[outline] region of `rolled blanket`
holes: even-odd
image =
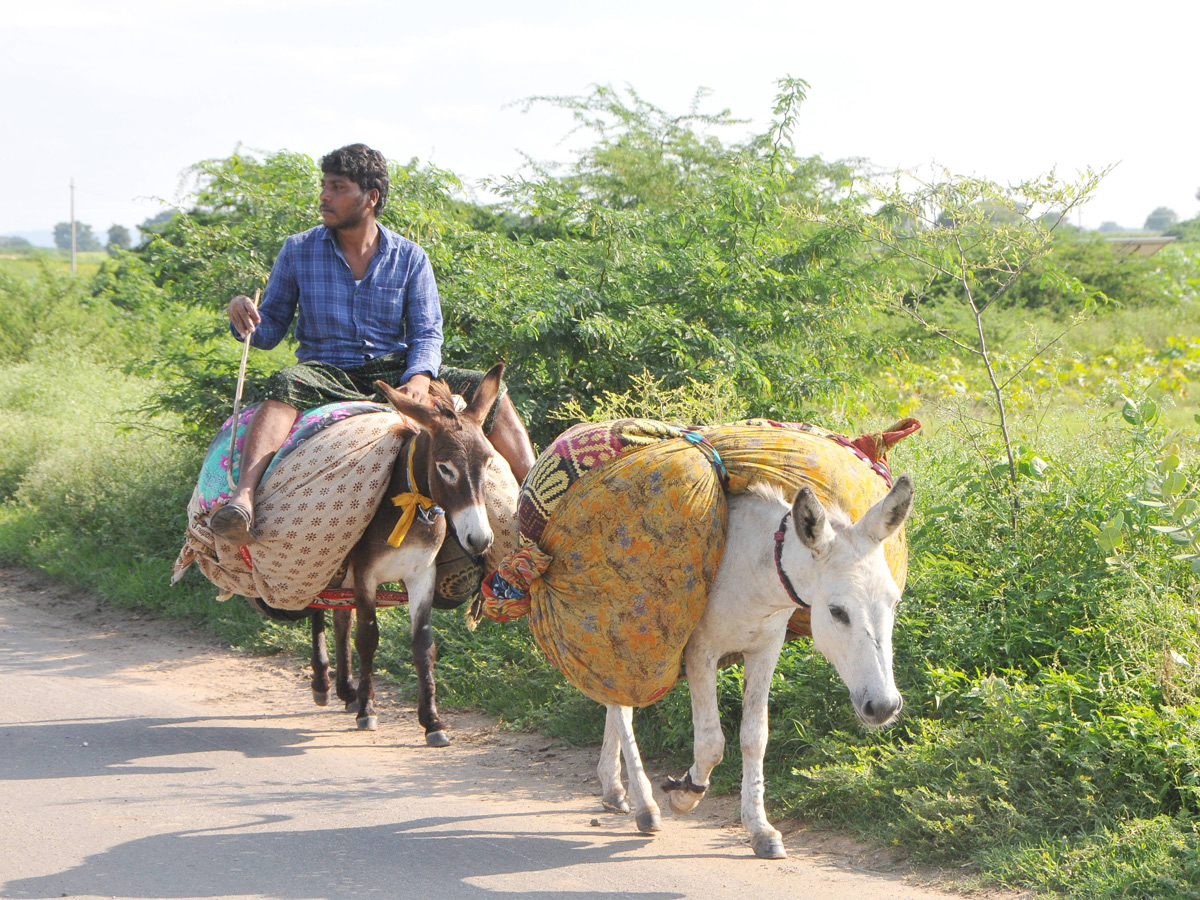
[[[387,406],[365,402],[341,402],[303,412],[268,468],[256,493],[256,540],[242,549],[214,534],[207,526],[209,515],[228,500],[230,479],[236,481],[243,435],[256,407],[245,409],[236,425],[238,443],[231,474],[229,449],[235,423],[230,418],[209,447],[188,508],[188,530],[172,574],[174,584],[193,561],[221,592],[219,600],[235,594],[261,598],[273,607],[292,610],[303,609],[331,584],[340,584],[346,557],[381,504],[393,466],[404,442],[416,432],[410,423]],[[468,555],[453,538],[446,540],[438,554],[434,604],[440,608],[456,608],[477,595],[481,579],[518,545],[516,506],[519,489],[507,463],[497,454],[487,468],[487,510],[495,541],[480,562]]]
[[[188,531],[173,571],[172,583],[177,582],[191,562],[196,561],[204,575],[222,591],[222,598],[236,594],[260,597],[276,609],[303,609],[337,576],[348,553],[370,522],[385,492],[393,464],[404,441],[415,432],[408,420],[380,404],[335,404],[304,413],[260,482],[255,499],[255,540],[243,549],[213,533],[207,526],[209,516],[228,499],[229,448],[233,421],[229,421],[211,444],[188,508]],[[252,407],[238,422],[239,438],[253,412]]]

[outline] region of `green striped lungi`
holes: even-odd
[[[405,352],[382,355],[361,366],[346,369],[316,361],[302,362],[281,369],[266,380],[252,398],[260,402],[268,399],[280,401],[301,411],[334,402],[367,400],[386,403],[386,399],[375,389],[374,380],[381,380],[396,387],[407,370]],[[486,372],[442,366],[437,376],[446,382],[453,393],[461,395],[469,403]],[[507,387],[502,383],[500,392],[484,423],[484,433],[490,433],[500,398],[506,393]]]

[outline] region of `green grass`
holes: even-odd
[[[0,273],[28,280],[36,280],[44,269],[59,274],[70,275],[70,265],[69,252],[41,248],[21,253],[0,252]],[[86,280],[96,275],[102,263],[109,258],[106,252],[87,252],[76,254],[76,277]]]
[[[1167,538],[1152,529],[1161,513],[1137,503],[1163,455],[1166,431],[1142,434],[1108,414],[1122,392],[1164,400],[1190,484],[1199,480],[1191,389],[1200,355],[1195,299],[1185,298],[1159,310],[1110,310],[1074,331],[1017,395],[1012,408],[1014,437],[1051,463],[1042,476],[1021,481],[1019,529],[1014,533],[1007,498],[987,474],[1000,449],[992,437],[968,441],[947,408],[917,394],[926,429],[892,450],[893,470],[912,472],[919,489],[910,531],[910,575],[896,634],[896,678],[907,699],[905,717],[885,733],[860,730],[837,674],[803,641],[787,646],[773,684],[767,775],[771,812],[901,847],[914,859],[977,873],[985,880],[1072,898],[1194,898],[1200,895],[1200,584]],[[138,303],[117,308],[52,265],[15,277],[5,260],[0,275],[0,561],[40,569],[58,580],[92,589],[117,604],[142,607],[207,628],[247,651],[307,654],[307,628],[264,621],[239,600],[216,604],[214,588],[194,570],[175,587],[167,587],[201,450],[182,421],[166,413],[148,422],[138,412],[162,387],[125,364],[159,344],[186,352],[179,310],[159,308],[149,286]],[[604,713],[546,664],[522,621],[466,629],[459,612],[437,613],[439,698],[445,706],[479,707],[508,723],[587,745],[600,741]],[[689,694],[682,683],[660,704],[637,713],[640,747],[672,769],[686,765],[690,746]],[[662,393],[645,384],[637,396],[607,397],[601,410],[641,415],[649,403],[665,419],[736,415],[737,404],[696,389]],[[385,611],[379,663],[410,697],[416,693],[404,610]],[[851,398],[864,425],[877,426],[898,416],[901,394],[880,375],[875,398]],[[951,367],[944,346],[925,342],[894,370],[914,383]],[[737,667],[721,672],[721,709],[727,735],[734,735],[740,711]],[[1115,557],[1101,548],[1090,528],[1122,516],[1127,543]],[[1017,356],[1025,322],[1050,320],[1006,311],[998,346]],[[717,790],[737,790],[741,762],[735,739],[713,777]],[[964,393],[982,394],[978,371],[965,367]]]
[[[1002,382],[1014,377],[1005,394],[1011,419],[1030,436],[1038,433],[1046,421],[1060,422],[1067,433],[1092,421],[1098,412],[1119,410],[1124,395],[1150,396],[1162,404],[1170,425],[1190,425],[1200,393],[1200,299],[1192,292],[1152,307],[1106,306],[1077,323],[1047,310],[1001,309],[987,313],[988,340],[993,363]],[[869,398],[857,398],[856,419],[864,420],[910,414],[935,427],[953,423],[961,414],[994,420],[992,390],[980,359],[897,314],[879,314],[864,326],[899,349],[889,358],[878,362],[869,372],[873,390]],[[966,336],[971,326],[958,310],[950,320],[955,322],[955,334]]]

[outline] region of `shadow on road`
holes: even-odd
[[[5,749],[6,764],[0,768],[0,781],[94,776],[108,774],[121,775],[200,771],[212,766],[134,765],[135,761],[216,751],[236,752],[250,758],[297,756],[305,752],[303,744],[313,741],[312,735],[295,728],[205,725],[209,718],[135,718],[76,719],[62,722],[12,723],[0,726],[0,743]]]
[[[634,896],[640,900],[675,900],[686,895],[677,892],[639,891],[633,883],[603,892],[584,888],[589,866],[622,862],[620,854],[643,847],[649,838],[599,833],[583,835],[533,833],[502,816],[473,818],[483,827],[463,829],[461,819],[427,819],[396,825],[341,829],[249,831],[246,827],[209,832],[173,832],[120,844],[58,874],[7,881],[0,896],[7,898],[48,898],[79,894],[167,900],[186,897],[259,896],[284,900],[427,897],[448,900],[516,895],[532,900],[567,897],[579,900]],[[522,890],[520,875],[550,872],[563,868],[561,887],[551,891]],[[279,866],[276,861],[293,856],[297,843],[311,848],[311,863],[302,871]],[[158,861],[147,868],[146,859]]]

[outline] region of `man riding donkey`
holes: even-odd
[[[250,333],[253,346],[270,350],[285,336],[296,314],[297,363],[270,376],[260,393],[261,402],[248,427],[238,481],[228,503],[212,514],[211,530],[239,546],[253,537],[255,491],[272,458],[284,443],[301,410],[339,401],[381,400],[373,385],[376,378],[398,387],[400,393],[430,406],[430,380],[440,378],[469,401],[484,373],[441,366],[442,313],[433,271],[426,253],[417,244],[384,227],[376,218],[385,206],[389,185],[387,162],[381,153],[359,143],[343,147],[321,158],[320,226],[288,238],[277,256],[260,306],[244,295],[233,296],[228,305],[231,332],[241,340]],[[507,395],[502,391],[484,426],[489,439],[520,483],[536,459],[527,433]]]

